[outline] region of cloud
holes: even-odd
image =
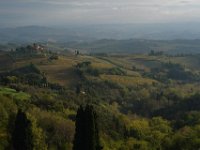
[[[200,0],[0,0],[0,22],[9,22],[8,24],[14,23],[17,24],[53,24],[56,22],[61,24],[70,23],[111,23],[115,22],[130,23],[142,22],[143,23],[166,22],[175,21],[181,21],[186,20],[191,21],[195,20],[200,19],[200,9],[199,11],[200,4]]]

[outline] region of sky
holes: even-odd
[[[130,23],[158,23],[181,22],[194,22],[200,20],[200,0],[0,0],[0,27],[24,26],[29,25],[39,25],[43,26],[52,25],[82,24],[108,24],[119,23],[123,24]]]

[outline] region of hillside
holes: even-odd
[[[138,54],[119,54],[99,55],[75,54],[69,53],[64,55],[46,51],[37,55],[25,53],[23,55],[19,50],[8,53],[10,57],[15,60],[12,66],[1,67],[0,76],[0,103],[1,119],[3,120],[0,124],[0,149],[11,146],[10,139],[12,135],[12,130],[8,126],[14,127],[13,119],[9,122],[8,120],[16,116],[18,108],[24,110],[33,125],[33,136],[37,139],[37,143],[33,143],[38,147],[51,149],[55,150],[66,149],[72,150],[73,142],[75,131],[76,112],[80,105],[84,106],[88,104],[92,105],[97,115],[97,121],[100,132],[100,142],[104,150],[114,149],[119,150],[123,149],[126,150],[134,148],[146,150],[150,147],[154,150],[159,148],[166,149],[176,149],[185,147],[184,143],[187,141],[188,150],[192,147],[198,147],[199,142],[195,143],[191,142],[199,139],[199,108],[200,78],[199,55],[186,55],[178,56]],[[9,57],[5,57],[4,52],[0,55],[2,61],[9,62]],[[192,141],[186,140],[192,137]],[[28,51],[32,49],[24,49]]]
[[[132,39],[128,40],[115,40],[103,39],[105,40],[101,40],[90,42],[74,42],[62,44],[68,48],[72,48],[81,50],[86,51],[89,53],[141,53],[148,53],[152,50],[156,51],[160,51],[169,54],[185,54],[200,53],[200,40],[169,40],[171,41],[163,40],[164,41],[158,40],[136,40]]]
[[[109,53],[119,53],[124,54],[122,53],[137,54],[146,54],[151,52],[152,50],[156,52],[160,52],[171,55],[182,54],[199,54],[200,52],[200,40],[197,39],[193,40],[156,40],[134,39],[125,39],[121,40],[111,39],[106,39],[96,40],[94,37],[93,40],[78,40],[78,41],[72,38],[69,42],[66,37],[65,40],[58,40],[50,37],[57,37],[52,34],[52,35],[43,39],[38,38],[39,43],[48,47],[48,49],[52,51],[56,51],[64,54],[65,53],[74,52],[74,50],[78,50],[82,52],[82,53],[93,54],[98,53],[102,54]],[[3,42],[3,40],[1,40],[0,45],[0,50],[7,51],[11,51],[9,50],[14,49],[17,47],[25,46],[28,44],[32,44],[32,42],[31,41],[37,42],[37,40],[29,40],[30,41],[22,40],[25,42],[19,42],[11,41],[11,44],[7,41]],[[29,36],[29,34],[34,35],[31,33],[27,33]],[[64,34],[61,30],[60,32]],[[63,37],[61,36],[57,35],[60,37]],[[47,33],[51,34],[50,32]]]

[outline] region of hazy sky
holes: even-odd
[[[122,23],[148,23],[183,22],[197,21],[200,20],[200,0],[0,0],[0,27],[7,26],[42,25],[60,25],[77,23],[78,24],[84,23],[85,24],[96,24],[103,23],[101,24]]]

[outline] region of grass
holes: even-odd
[[[115,66],[107,62],[103,61],[99,61],[97,62],[93,62],[92,65],[93,68],[104,69],[109,69]]]
[[[115,82],[125,85],[129,86],[134,85],[143,85],[147,84],[148,85],[153,85],[151,84],[158,82],[156,81],[151,79],[139,77],[124,76],[114,75],[101,75],[100,78],[104,80],[110,80],[114,82]]]
[[[102,59],[100,60],[105,61],[111,64],[116,67],[118,67],[128,73],[127,74],[127,75],[132,76],[140,76],[139,72],[136,72],[132,70],[132,66],[133,67],[131,63],[126,61],[124,58],[123,56],[123,58],[113,57],[105,58],[107,57],[98,57],[98,59]]]
[[[30,99],[31,96],[29,94],[22,92],[18,92],[14,89],[8,88],[4,88],[0,87],[0,95],[3,95],[10,96],[14,99],[19,100],[23,100],[21,101],[26,100]]]

